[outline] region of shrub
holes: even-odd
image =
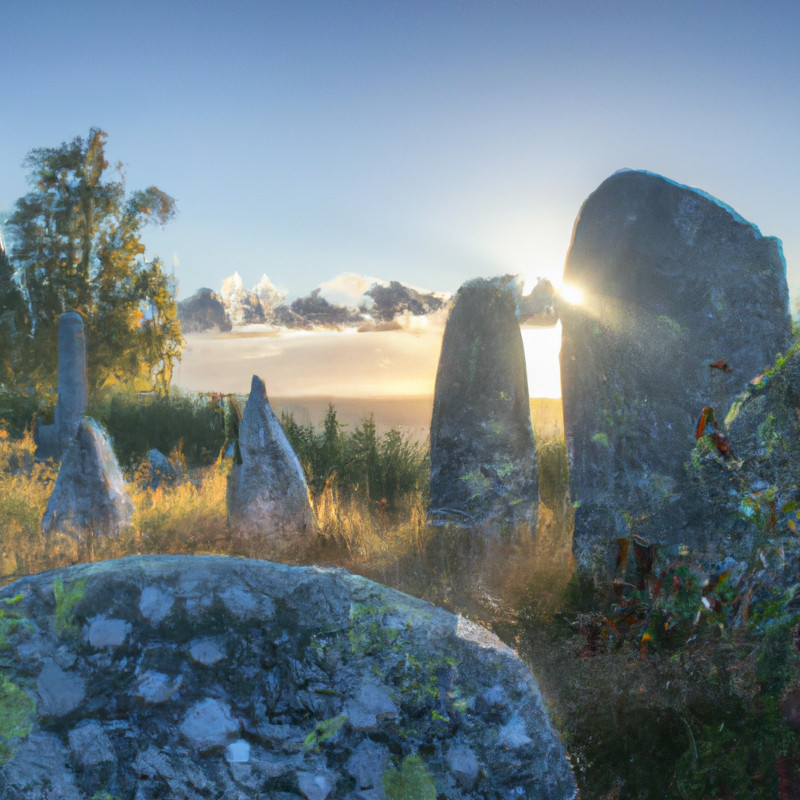
[[[113,440],[115,453],[122,464],[130,465],[145,458],[150,449],[157,449],[166,454],[176,449],[181,450],[190,466],[208,466],[216,460],[225,442],[225,410],[222,396],[193,394],[173,390],[164,394],[145,394],[135,395],[119,392],[94,400],[86,412],[103,424]]]

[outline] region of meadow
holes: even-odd
[[[281,422],[304,467],[319,528],[314,547],[296,561],[342,567],[466,615],[494,630],[527,660],[544,693],[551,717],[565,738],[584,798],[794,798],[800,753],[786,714],[800,706],[800,615],[792,593],[773,591],[729,576],[708,576],[688,553],[677,560],[634,536],[625,541],[617,578],[575,570],[571,557],[571,516],[566,455],[555,403],[544,403],[536,415],[540,467],[539,531],[511,530],[490,538],[456,526],[430,527],[426,522],[428,455],[426,442],[367,416],[352,425],[344,422],[333,405],[314,423],[284,410]],[[136,510],[131,527],[117,539],[95,543],[94,558],[105,559],[136,553],[220,553],[257,557],[259,553],[238,547],[227,535],[225,501],[230,397],[175,392],[161,397],[113,396],[89,410],[108,427],[125,471]],[[68,541],[45,541],[38,527],[57,473],[52,465],[35,463],[33,439],[8,407],[0,435],[0,581],[69,564],[84,556]],[[149,488],[146,453],[153,446],[168,454],[182,476],[173,484]]]

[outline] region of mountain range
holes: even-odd
[[[451,295],[419,289],[399,281],[386,281],[352,273],[345,273],[321,284],[308,295],[288,302],[285,293],[277,289],[265,274],[250,290],[245,287],[239,274],[235,273],[222,282],[219,293],[205,287],[177,305],[183,332],[224,331],[247,328],[311,330],[341,330],[352,327],[361,330],[388,330],[443,323],[452,301]]]

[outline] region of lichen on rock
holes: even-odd
[[[575,797],[575,783],[561,741],[551,727],[535,682],[520,660],[492,634],[441,609],[340,570],[289,567],[262,561],[208,556],[146,556],[88,564],[25,578],[0,590],[0,598],[22,596],[14,609],[30,623],[17,629],[13,646],[4,652],[3,688],[13,683],[19,715],[0,732],[7,747],[2,776],[8,797],[44,797],[48,785],[64,786],[64,796],[84,800],[100,793],[123,797],[303,797],[307,800],[401,797],[499,800],[511,796],[558,800]],[[56,579],[67,587],[83,586],[83,594],[70,606],[71,632],[60,636],[53,625]],[[102,630],[102,641],[92,640],[99,621],[122,621]]]

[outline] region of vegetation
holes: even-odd
[[[89,365],[90,389],[119,384],[135,389],[168,388],[174,363],[184,346],[178,322],[174,286],[157,258],[145,262],[141,231],[148,223],[165,224],[175,215],[175,200],[154,186],[127,193],[121,163],[112,179],[106,178],[105,132],[93,128],[86,139],[78,137],[57,147],[32,149],[23,165],[29,169],[30,192],[18,200],[8,225],[15,244],[9,258],[2,252],[0,263],[0,384],[22,390],[55,385],[58,316],[67,310],[81,313],[93,354]]]
[[[456,526],[429,528],[425,520],[428,469],[426,448],[393,431],[379,436],[372,418],[348,431],[331,407],[319,427],[300,424],[289,414],[281,420],[305,470],[320,528],[310,560],[344,567],[466,614],[494,629],[529,660],[547,699],[551,718],[563,733],[584,798],[786,798],[796,796],[800,777],[800,598],[794,585],[775,576],[799,563],[796,497],[785,486],[742,490],[741,515],[756,531],[751,555],[714,574],[694,554],[660,548],[634,535],[618,542],[617,572],[604,584],[596,574],[568,571],[569,552],[554,559],[571,519],[564,439],[541,441],[539,542],[532,547],[513,535],[490,546]],[[235,398],[170,395],[137,397],[118,394],[97,402],[93,412],[110,426],[127,471],[136,508],[132,527],[117,539],[100,544],[95,556],[101,558],[148,552],[237,553],[226,532],[225,491],[239,404]],[[33,462],[31,434],[0,430],[0,570],[4,579],[68,563],[75,556],[42,539],[38,526],[55,477],[53,468]],[[384,790],[397,796],[433,796],[424,762],[405,759],[390,773]],[[25,730],[30,712],[10,678],[2,677],[9,718],[0,721],[0,745]],[[155,445],[186,469],[186,479],[151,488],[144,458]],[[386,634],[364,607],[351,634],[351,647],[362,647]],[[71,610],[81,586],[56,587],[56,622],[68,636]],[[332,718],[310,732],[307,747],[320,747],[335,734],[341,718]],[[429,673],[414,664],[408,687],[424,698]],[[15,621],[0,617],[0,639]],[[712,447],[702,458],[721,458]]]

